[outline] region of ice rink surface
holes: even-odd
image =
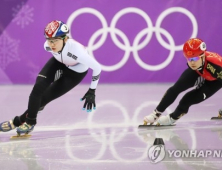
[[[132,170],[147,169],[151,168],[164,170],[193,169],[202,170],[207,169],[222,169],[222,120],[209,120],[213,117],[218,115],[218,110],[222,107],[221,102],[221,91],[202,103],[191,107],[189,113],[176,122],[176,126],[166,127],[159,127],[138,129],[138,125],[142,124],[143,117],[151,113],[158,103],[167,89],[172,84],[121,84],[99,85],[96,94],[97,110],[90,113],[81,110],[83,104],[80,100],[88,89],[88,85],[82,84],[60,98],[48,104],[45,108],[38,116],[37,125],[32,133],[32,137],[28,139],[11,140],[10,137],[16,134],[15,130],[5,133],[0,133],[0,169],[3,170],[69,170]],[[16,115],[22,114],[27,108],[29,94],[32,89],[32,85],[16,85],[12,86],[0,86],[1,122],[11,119]],[[155,138],[163,138],[166,153],[163,160],[157,163],[153,163],[148,155],[148,150],[153,145]],[[184,93],[182,93],[174,103],[163,114],[167,114],[174,110],[177,104]],[[180,156],[181,151],[194,151],[192,157]],[[173,150],[175,154],[169,155]]]

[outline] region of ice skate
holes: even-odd
[[[17,127],[17,136],[12,136],[11,139],[18,138],[26,138],[31,136],[29,133],[33,131],[34,127],[34,125],[30,125],[26,123],[22,124],[21,126]]]
[[[162,113],[157,113],[156,111],[152,111],[154,112],[149,115],[144,117],[144,124],[142,125],[149,125],[147,124],[151,125],[157,121],[161,114]]]
[[[175,120],[174,119],[169,116],[171,115],[165,115],[167,116],[163,116],[159,117],[159,118],[156,123],[158,123],[156,125],[158,126],[165,125],[163,126],[172,125],[177,121]]]
[[[17,133],[20,134],[27,134],[33,131],[34,127],[34,125],[30,125],[25,122],[25,123],[18,127],[17,129]]]
[[[222,110],[221,108],[218,112],[218,116],[216,117],[212,117],[211,120],[222,120]]]
[[[16,128],[14,124],[13,123],[13,118],[12,120],[6,121],[1,123],[0,126],[0,132],[7,132]]]

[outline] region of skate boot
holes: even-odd
[[[158,119],[161,115],[161,113],[155,110],[154,109],[153,113],[152,113],[149,115],[144,117],[144,125],[147,125],[149,123],[151,125],[158,120]]]
[[[19,137],[21,134],[26,134],[24,135],[28,134],[33,131],[35,125],[30,125],[25,122],[25,123],[20,126],[17,128],[17,133]]]
[[[13,124],[13,119],[11,120],[0,123],[0,132],[7,132],[11,130],[15,129],[16,126]]]
[[[177,120],[174,119],[169,116],[171,115],[167,115],[165,116],[161,116],[157,121],[157,125],[173,125]]]

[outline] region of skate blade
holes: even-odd
[[[155,124],[151,124],[149,125],[139,125],[138,128],[145,128],[158,127],[156,128],[161,127],[165,127],[174,126],[177,124],[167,125],[163,125]]]
[[[211,120],[222,120],[222,117],[212,117]]]
[[[19,135],[11,136],[10,139],[26,139],[31,137],[31,135],[29,134],[25,134],[23,135]]]
[[[148,124],[145,120],[143,125],[153,125],[153,123]]]

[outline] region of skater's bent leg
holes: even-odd
[[[188,113],[189,107],[192,105],[202,102],[204,99],[203,100],[203,95],[200,90],[195,89],[185,94],[181,100],[180,100],[179,104],[173,113],[170,114],[165,116],[162,116],[158,119],[158,123],[161,125],[170,125],[174,123],[179,119],[185,114]]]
[[[210,81],[212,82],[206,81],[204,85],[198,89],[195,89],[185,94],[181,100],[180,100],[179,104],[173,113],[170,114],[171,117],[176,120],[183,116],[185,114],[187,114],[190,106],[196,104],[200,103],[205,100],[209,98],[219,90],[222,86],[222,84],[218,81]]]
[[[189,88],[194,86],[196,81],[199,76],[197,73],[188,68],[188,69],[185,70],[175,84],[167,90],[160,102],[154,111],[149,115],[144,117],[144,124],[151,123],[151,124],[158,120],[163,112],[164,112],[167,107],[172,104],[180,93],[188,89]]]
[[[57,70],[61,70],[66,67],[65,65],[59,62],[53,57],[48,60],[48,61],[42,69],[39,74],[36,80],[36,82],[31,93],[29,97],[28,110],[27,110],[20,116],[16,116],[15,118],[9,121],[5,121],[7,122],[11,122],[10,121],[13,123],[13,126],[20,126],[26,122],[30,124],[31,125],[36,124],[36,120],[37,112],[41,110],[44,105],[41,104],[42,97],[45,90],[49,87],[52,81],[53,83],[55,76],[55,74]]]
[[[37,112],[38,112],[40,107],[42,106],[41,103],[42,97],[44,92],[50,85],[54,80],[56,71],[60,69],[62,69],[66,67],[65,65],[59,62],[53,57],[48,60],[48,61],[44,66],[40,72],[36,80],[36,82],[31,93],[29,97],[28,110],[28,114],[26,120],[27,123],[31,125],[36,123]]]
[[[87,72],[87,71],[83,73],[77,73],[71,70],[67,70],[61,78],[53,83],[44,93],[42,99],[41,105],[45,106],[46,105],[53,100],[57,98],[58,98],[63,95],[69,91],[81,82],[84,77],[86,76]],[[69,73],[66,73],[67,72]]]
[[[164,112],[167,107],[172,104],[180,93],[194,86],[197,79],[198,79],[199,75],[194,71],[188,68],[188,69],[185,70],[175,84],[167,90],[160,102],[156,108],[157,111],[162,113],[163,112]]]
[[[180,90],[181,89],[176,87],[178,86],[173,85],[175,86],[170,87],[166,92],[160,102],[156,108],[157,111],[161,113],[164,112],[167,107],[173,103],[179,94],[183,91],[182,89]]]
[[[46,79],[42,77],[38,77],[36,82],[31,93],[29,97],[28,110],[28,114],[26,120],[27,123],[31,125],[36,124],[36,120],[37,114],[38,111],[41,106],[41,101],[44,91],[48,88],[51,83]]]
[[[74,87],[80,83],[87,73],[87,71],[83,73],[77,73],[67,68],[67,71],[65,68],[64,74],[61,78],[51,84],[50,85],[43,93],[41,97],[41,103],[37,105],[34,105],[35,107],[35,112],[36,114],[41,110],[50,102],[55,99],[61,96],[66,93]],[[27,119],[28,112],[30,112],[28,108],[20,117],[21,124],[22,123],[24,123]],[[36,117],[38,115],[34,116]],[[36,110],[37,109],[38,107],[38,110]]]

